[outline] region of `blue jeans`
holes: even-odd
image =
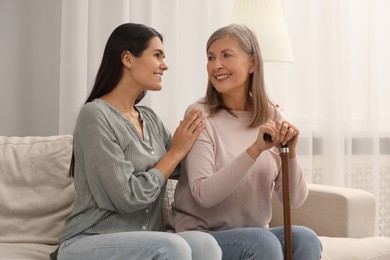
[[[150,260],[154,259],[163,260],[188,260],[192,259],[203,260],[214,260],[222,258],[222,252],[215,239],[210,235],[204,232],[196,231],[189,231],[175,234],[164,232],[127,232],[97,235],[89,234],[81,234],[65,241],[60,245],[58,256],[58,260],[97,260],[101,259],[103,260],[116,259],[120,260],[124,259],[128,260],[132,259],[137,260]]]
[[[277,227],[268,229],[262,228],[240,228],[228,230],[210,232],[216,239],[223,252],[223,260],[284,260],[284,227]],[[302,260],[315,260],[321,258],[322,245],[317,235],[309,228],[301,226],[292,226],[292,237],[293,259]]]

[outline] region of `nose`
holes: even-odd
[[[168,66],[167,65],[163,60],[160,65],[160,66],[164,71],[168,69]]]
[[[223,63],[219,57],[216,57],[214,61],[214,67],[216,70],[224,68],[223,67]]]

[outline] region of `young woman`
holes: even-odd
[[[207,126],[198,137],[184,161],[184,171],[180,177],[176,188],[173,206],[173,216],[168,223],[175,232],[190,230],[202,230],[210,232],[217,240],[223,251],[223,259],[274,259],[283,259],[283,227],[267,228],[271,217],[271,195],[274,189],[282,202],[282,192],[280,144],[289,143],[289,170],[291,177],[291,206],[298,207],[305,201],[308,191],[296,153],[299,129],[286,120],[281,110],[272,103],[267,95],[264,83],[262,58],[255,34],[245,26],[232,24],[213,32],[207,43],[207,70],[209,78],[206,96],[189,107],[199,109],[206,115],[203,123]],[[321,244],[316,234],[308,228],[296,226],[292,227],[293,258],[301,260],[314,260],[320,258]],[[272,137],[272,142],[264,141],[263,137],[266,132]]]
[[[75,188],[77,193],[73,211],[67,220],[60,236],[60,246],[57,259],[95,259],[181,259],[221,259],[221,250],[213,237],[207,233],[196,231],[184,232],[176,234],[161,232],[161,206],[165,189],[165,182],[188,151],[199,133],[203,131],[202,114],[197,110],[191,111],[182,121],[172,137],[158,117],[149,107],[136,105],[145,95],[147,90],[157,91],[162,88],[161,82],[163,74],[168,68],[164,61],[165,56],[162,42],[163,38],[157,31],[144,25],[127,23],[116,28],[108,39],[93,90],[79,114],[74,133],[74,154],[71,165],[70,173],[74,178]]]

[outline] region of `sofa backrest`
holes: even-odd
[[[72,209],[75,193],[72,179],[67,177],[72,151],[72,136],[68,135],[58,135],[60,136],[42,137],[0,137],[0,242],[11,243],[27,243],[58,244],[58,233],[63,229],[65,219]]]

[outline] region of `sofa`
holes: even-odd
[[[39,260],[47,260],[51,252],[55,250],[58,245],[58,235],[64,225],[64,221],[71,210],[75,194],[72,179],[67,177],[72,150],[72,135],[59,135],[57,136],[35,137],[0,137],[0,260],[24,259]],[[300,208],[292,210],[292,223],[310,227],[315,230],[320,237],[323,245],[322,260],[344,260],[348,259],[365,260],[390,260],[390,238],[375,236],[375,198],[369,193],[361,190],[310,184],[310,190],[308,200]],[[164,219],[168,219],[176,182],[170,179],[167,184],[163,207]],[[273,198],[273,216],[270,226],[278,226],[283,224],[281,204]]]

